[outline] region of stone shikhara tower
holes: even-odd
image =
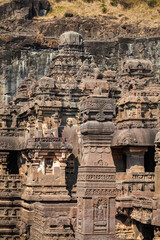
[[[59,41],[59,49],[54,53],[52,62],[48,70],[47,76],[37,80],[29,77],[23,80],[18,87],[18,91],[10,105],[1,105],[0,110],[0,240],[75,240],[131,239],[139,239],[156,240],[160,239],[160,221],[159,178],[160,174],[159,165],[160,140],[158,131],[159,127],[159,97],[160,89],[158,80],[154,76],[152,64],[149,60],[137,59],[128,59],[123,61],[121,72],[117,74],[110,70],[103,71],[108,66],[98,68],[94,60],[94,56],[90,55],[85,49],[82,36],[78,33],[70,31],[61,35]]]

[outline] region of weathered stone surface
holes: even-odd
[[[7,18],[16,13],[16,15],[19,14],[21,19],[25,18],[26,19],[30,19],[34,17],[35,16],[39,16],[44,15],[48,12],[50,8],[50,4],[49,1],[41,0],[31,0],[33,1],[26,0],[20,1],[22,0],[13,0],[10,2],[0,6],[0,19],[4,19]]]
[[[160,194],[159,177],[160,173],[159,160],[160,155],[159,118],[159,96],[160,90],[158,78],[152,65],[152,59],[135,58],[125,58],[122,50],[124,42],[114,43],[84,43],[81,34],[71,31],[61,34],[59,41],[59,48],[56,52],[58,44],[53,48],[53,52],[49,54],[49,49],[44,50],[40,53],[32,52],[29,59],[33,60],[32,53],[38,56],[33,66],[41,64],[40,58],[44,61],[37,75],[31,74],[24,74],[14,90],[13,99],[9,104],[7,98],[0,108],[0,234],[5,238],[26,240],[49,239],[75,239],[79,240],[100,239],[158,239],[160,210],[159,198]],[[108,67],[102,65],[102,59],[107,64],[109,55],[112,60]],[[119,58],[117,54],[121,54],[121,60],[115,64],[114,60]],[[30,67],[26,67],[24,71],[30,71]],[[105,44],[109,47],[103,52]],[[0,93],[4,97],[5,90]],[[97,51],[97,56],[91,55]],[[112,44],[112,51],[108,51]],[[107,58],[103,56],[108,52]]]
[[[16,35],[12,36],[7,34],[0,36],[1,41],[0,72],[1,80],[0,80],[2,87],[0,93],[2,103],[7,103],[11,100],[17,91],[19,83],[26,77],[30,76],[34,76],[34,78],[38,79],[47,74],[49,66],[54,55],[55,50],[57,50],[58,46],[57,36],[53,37],[44,37],[39,35],[35,35],[35,28],[33,33],[30,29],[32,36],[28,36],[25,32],[20,35]],[[125,56],[128,58],[134,58],[138,59],[145,58],[155,64],[152,66],[154,74],[152,81],[156,83],[160,77],[159,66],[159,55],[160,57],[159,47],[160,41],[158,36],[153,38],[147,38],[141,39],[133,38],[129,39],[125,38],[120,41],[113,40],[111,41],[100,41],[90,40],[84,41],[84,50],[94,56],[94,61],[100,72],[103,72],[103,80],[98,79],[99,84],[104,87],[103,91],[107,88],[105,80],[107,80],[110,89],[110,93],[115,99],[119,98],[122,92],[122,86],[130,87],[129,81],[133,80],[128,75],[124,83],[124,78],[119,77],[123,64]],[[93,83],[96,87],[97,82],[96,75],[96,68],[93,72],[93,76],[95,76],[95,81],[88,79],[83,79],[81,86],[82,89],[86,88],[91,91]],[[152,80],[149,78],[138,82],[140,83],[142,88],[146,82]]]

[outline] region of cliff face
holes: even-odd
[[[56,39],[57,38],[44,38],[42,44],[40,39],[24,37],[24,38],[17,37],[16,39],[1,46],[0,69],[0,78],[1,92],[0,99],[2,103],[8,103],[12,99],[16,92],[19,84],[21,80],[28,76],[33,76],[37,79],[42,76],[46,74],[49,66],[51,62],[58,45]],[[151,60],[153,64],[153,68],[155,73],[155,77],[158,78],[160,77],[160,37],[153,37],[137,38],[131,37],[133,38],[120,38],[116,40],[109,41],[89,40],[84,41],[85,50],[94,56],[96,63],[103,72],[109,70],[117,72],[121,70],[123,60],[126,58],[142,58]],[[116,79],[119,76],[116,74]]]
[[[45,49],[40,51],[35,49],[31,49],[30,52],[25,49],[16,52],[12,52],[8,55],[6,51],[3,51],[3,58],[1,55],[1,61],[0,59],[1,64],[0,71],[1,80],[0,83],[1,87],[1,91],[0,95],[1,103],[5,103],[6,104],[11,100],[17,91],[18,86],[21,80],[28,76],[34,76],[36,79],[45,75],[47,71],[47,68],[52,60],[53,50],[48,51],[50,50]]]
[[[121,63],[124,58],[146,58],[151,60],[157,77],[160,75],[159,64],[160,52],[159,48],[160,42],[160,23],[157,22],[157,25],[151,25],[147,24],[142,27],[141,21],[133,22],[129,21],[126,17],[122,16],[117,17],[110,13],[109,13],[104,16],[94,16],[86,17],[80,16],[56,18],[32,18],[35,16],[44,15],[50,10],[50,4],[48,1],[40,0],[31,0],[19,1],[12,0],[10,2],[0,6],[0,77],[1,92],[0,93],[0,101],[4,103],[8,103],[16,93],[19,82],[29,75],[33,75],[37,78],[43,76],[46,72],[52,58],[53,52],[57,50],[58,46],[57,39],[64,31],[72,30],[78,32],[83,35],[85,40],[84,42],[86,50],[87,51],[94,55],[96,63],[104,70],[121,70]]]
[[[1,20],[10,17],[15,14],[19,14],[20,15],[26,19],[31,19],[36,16],[40,16],[44,15],[48,12],[50,8],[50,4],[48,0],[47,1],[43,0],[22,0],[24,1],[18,0],[10,0],[12,1],[8,1],[0,6],[0,14],[1,12],[0,18]]]

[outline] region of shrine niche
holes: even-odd
[[[137,239],[160,240],[160,186],[159,182],[160,170],[159,99],[160,90],[158,78],[154,74],[154,68],[148,59],[123,59],[121,69],[113,70],[108,69],[108,66],[97,64],[96,58],[87,51],[82,35],[72,31],[64,33],[60,36],[58,50],[53,52],[52,57],[53,58],[46,75],[39,79],[30,76],[21,81],[12,102],[7,105],[0,105],[0,239],[33,240],[51,239],[70,240]]]
[[[94,232],[97,232],[102,231],[107,232],[108,225],[108,221],[107,212],[108,208],[106,207],[108,207],[107,200],[99,199],[95,199],[93,205],[94,208],[93,213],[94,230]]]

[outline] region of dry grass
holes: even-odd
[[[102,4],[101,1],[96,1],[88,3],[83,1],[84,0],[78,0],[71,2],[66,1],[68,0],[63,0],[59,2],[55,2],[54,0],[50,0],[51,5],[52,7],[52,11],[49,13],[48,13],[47,17],[51,17],[55,16],[59,17],[63,17],[65,13],[70,12],[68,13],[73,13],[74,17],[76,15],[85,16],[102,15],[101,4]]]
[[[12,0],[0,0],[0,5],[2,5],[11,1]]]
[[[149,26],[150,27],[157,27],[160,23],[160,0],[156,0],[158,4],[155,8],[151,8],[143,1],[151,1],[149,0],[116,0],[119,1],[131,1],[131,2],[135,1],[136,4],[132,7],[128,9],[125,9],[122,5],[118,4],[117,6],[113,6],[110,4],[111,0],[69,0],[71,1],[65,0],[49,0],[50,3],[52,7],[52,11],[47,14],[47,16],[41,18],[50,19],[51,19],[55,16],[60,18],[64,16],[66,12],[67,13],[73,13],[74,17],[75,16],[77,15],[86,17],[103,16],[107,16],[108,14],[112,15],[118,19],[114,21],[121,21],[129,23],[134,23],[135,21],[135,25],[138,21],[139,26],[145,27]],[[10,2],[12,0],[0,0],[0,5]],[[106,10],[105,14],[104,12],[104,7]],[[86,2],[89,1],[91,2]]]
[[[129,9],[124,9],[123,6],[119,5],[115,7],[110,5],[110,0],[101,0],[97,1],[97,0],[94,1],[89,3],[82,0],[78,0],[71,2],[64,0],[58,2],[54,0],[49,0],[52,7],[52,11],[44,18],[51,18],[55,16],[59,17],[63,17],[67,12],[75,14],[74,15],[74,16],[78,15],[87,17],[91,17],[100,15],[105,16],[103,15],[111,14],[119,19],[123,17],[124,18],[128,18],[128,21],[144,21],[142,22],[149,21],[147,20],[152,21],[152,24],[156,23],[160,23],[160,5],[156,7],[152,8],[151,8],[145,3],[140,2],[140,3]],[[106,13],[103,13],[102,9],[105,4],[106,9],[107,9]]]

